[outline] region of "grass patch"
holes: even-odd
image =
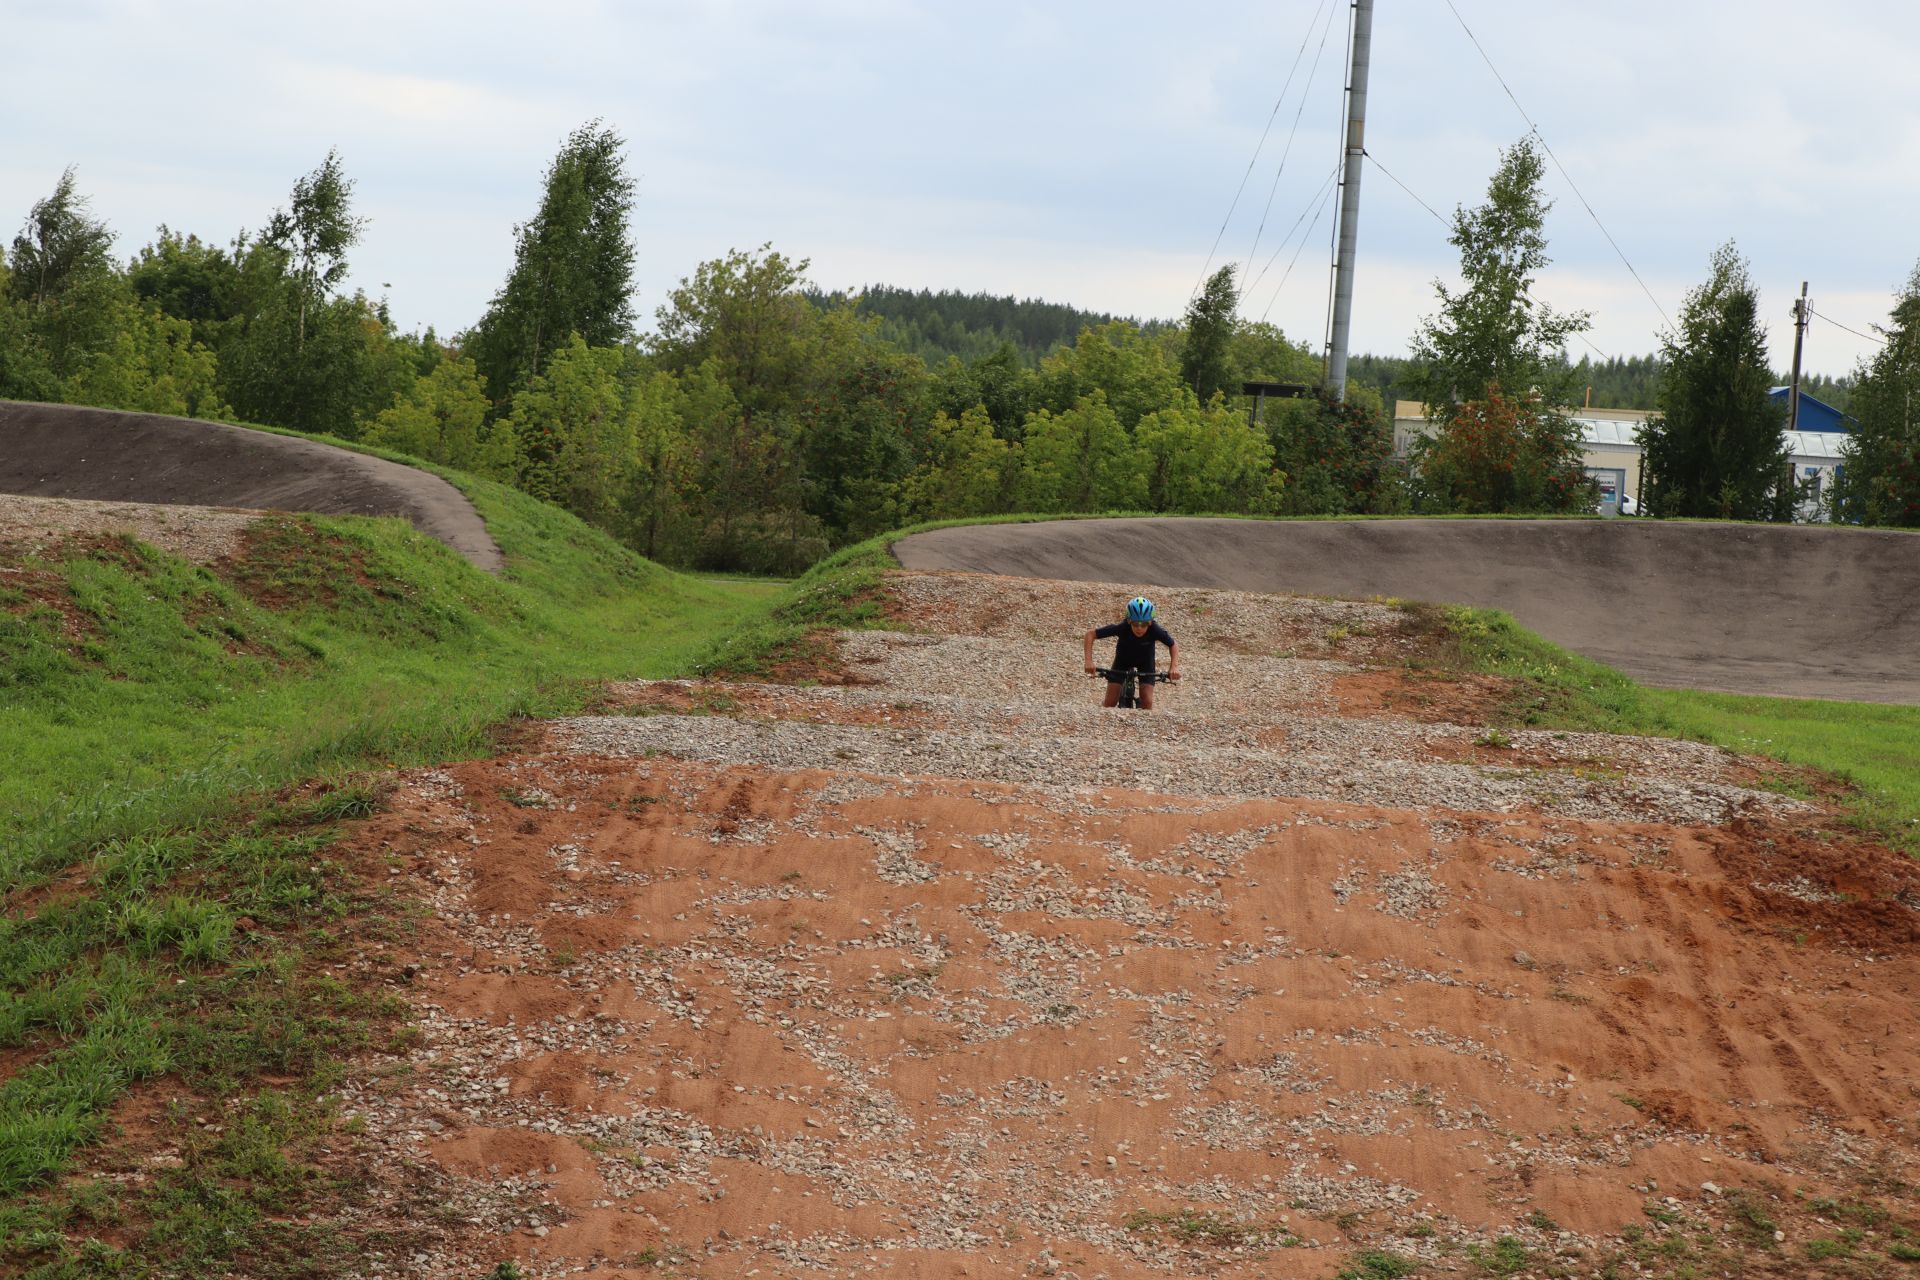
[[[1334,1276],[1332,1280],[1394,1280],[1416,1274],[1419,1269],[1418,1260],[1388,1251],[1369,1251],[1350,1258]]]
[[[1920,707],[1749,696],[1641,687],[1616,671],[1554,646],[1498,611],[1454,607],[1445,612],[1465,666],[1512,680],[1516,693],[1506,709],[1506,719],[1515,725],[1690,739],[1831,774],[1855,788],[1845,801],[1853,824],[1920,854]],[[1777,780],[1777,786],[1805,788],[1800,783]]]
[[[1128,1216],[1123,1224],[1127,1230],[1143,1235],[1169,1240],[1187,1248],[1231,1249],[1236,1248],[1266,1249],[1297,1246],[1301,1239],[1285,1226],[1261,1226],[1238,1221],[1218,1213],[1190,1208],[1168,1211],[1136,1211]]]
[[[335,1180],[314,1153],[352,1146],[328,1099],[344,1061],[369,1047],[403,1042],[402,1004],[379,997],[380,983],[333,976],[342,962],[362,964],[407,927],[405,911],[330,858],[335,824],[373,815],[385,803],[388,767],[488,753],[511,717],[576,711],[606,678],[685,675],[719,634],[766,615],[785,584],[687,578],[641,560],[566,514],[502,486],[452,476],[474,501],[508,559],[502,575],[487,575],[401,521],[274,516],[252,527],[235,557],[203,568],[126,538],[77,537],[0,553],[10,572],[0,606],[0,791],[0,1047],[10,1066],[0,1085],[0,1273],[40,1277],[237,1274],[266,1277],[354,1273],[358,1246],[328,1224],[365,1189]],[[71,1172],[83,1147],[116,1137],[116,1107],[145,1081],[176,1104],[142,1122],[172,1158],[135,1186]]]

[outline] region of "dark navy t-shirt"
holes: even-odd
[[[1175,643],[1173,637],[1157,622],[1149,623],[1147,631],[1136,637],[1128,623],[1120,622],[1097,628],[1094,633],[1096,639],[1117,638],[1115,654],[1110,666],[1115,671],[1131,669],[1150,672],[1155,669],[1155,643],[1162,644],[1171,649]]]

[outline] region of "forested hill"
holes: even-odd
[[[1168,327],[1165,321],[1144,322],[1046,301],[949,290],[914,290],[885,285],[871,285],[852,294],[857,314],[879,318],[879,336],[897,348],[919,356],[934,368],[953,355],[968,363],[995,352],[1004,342],[1012,345],[1025,365],[1032,366],[1055,349],[1073,343],[1083,328],[1125,318],[1149,333]],[[844,297],[809,288],[804,295],[822,309],[844,304]]]

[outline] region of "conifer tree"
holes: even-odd
[[[1768,396],[1772,381],[1758,310],[1758,298],[1745,261],[1730,241],[1715,251],[1708,280],[1688,294],[1676,331],[1662,336],[1663,373],[1657,397],[1658,411],[1638,431],[1643,450],[1643,490],[1649,513],[1657,516],[1791,520],[1797,498],[1790,477],[1790,451],[1783,435],[1783,408]]]
[[[1889,326],[1881,329],[1887,344],[1856,372],[1849,405],[1857,424],[1843,446],[1844,464],[1837,479],[1833,500],[1835,518],[1871,525],[1920,526],[1920,268],[1917,264],[1896,299]]]

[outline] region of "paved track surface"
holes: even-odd
[[[1193,586],[1366,598],[1377,595],[1505,609],[1534,632],[1650,684],[1767,695],[1920,704],[1920,534],[1851,529],[1669,523],[1649,521],[1404,520],[1275,522],[1164,518],[967,526],[914,535],[893,548],[903,567],[916,570],[962,570],[1036,578],[1110,582],[1130,587]]]
[[[472,504],[453,485],[425,471],[313,441],[191,419],[69,406],[0,401],[0,492],[34,496],[405,518],[485,570],[499,571],[504,559]]]

